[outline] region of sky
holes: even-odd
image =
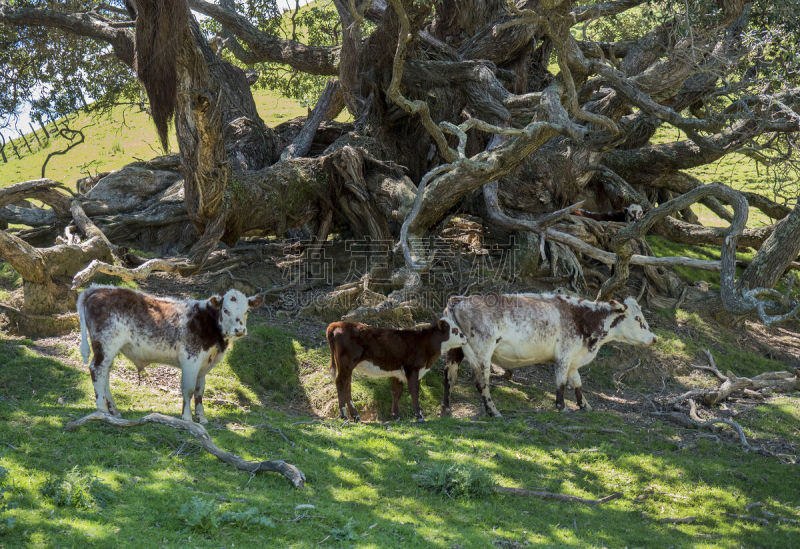
[[[0,118],[0,134],[7,138],[12,137],[18,137],[20,133],[26,134],[31,132],[30,126],[31,122],[29,109],[29,105],[25,105],[18,114],[16,122],[13,118],[11,120]],[[294,0],[277,0],[278,4],[281,8],[281,11],[285,11],[288,9],[294,9],[295,5]],[[300,5],[304,5],[313,0],[300,0]],[[196,14],[200,20],[205,17],[200,14]],[[34,126],[38,129],[38,124],[34,123]]]

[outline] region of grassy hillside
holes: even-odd
[[[99,172],[115,170],[134,160],[147,159],[162,154],[155,129],[147,113],[117,106],[107,117],[94,119],[82,113],[69,120],[69,128],[83,129],[86,141],[65,154],[52,157],[47,166],[46,176],[72,186],[78,178]],[[29,134],[28,139],[35,153],[30,155],[19,137],[16,142],[22,156],[21,160],[14,155],[10,145],[6,145],[7,164],[0,163],[0,186],[41,177],[41,167],[48,154],[65,149],[69,142],[60,136],[51,136],[49,143],[45,141],[41,150]],[[254,97],[260,115],[270,127],[292,118],[305,115],[307,110],[298,103],[271,92],[262,90],[255,92]],[[170,146],[172,151],[177,151],[177,142],[173,128],[170,135]],[[63,126],[64,120],[58,122]],[[42,140],[42,132],[38,132]]]
[[[440,419],[434,416],[442,384],[436,372],[424,377],[422,402],[429,421],[353,424],[310,418],[302,410],[323,405],[335,395],[327,374],[328,354],[321,331],[267,325],[255,319],[248,335],[210,375],[206,401],[211,433],[218,445],[248,459],[281,458],[296,464],[308,475],[306,488],[294,491],[285,479],[273,474],[246,475],[209,456],[183,434],[157,425],[125,430],[94,423],[67,434],[62,425],[94,409],[91,381],[71,342],[61,350],[63,359],[46,358],[32,341],[0,341],[0,547],[254,547],[521,547],[525,546],[572,547],[792,547],[800,537],[800,476],[777,458],[744,452],[729,432],[711,433],[685,430],[646,416],[605,412],[559,414],[552,410],[551,384],[512,384],[492,388],[505,419]],[[119,360],[112,376],[112,391],[126,418],[153,411],[178,414],[176,371],[152,371],[144,385],[137,382],[132,366]],[[800,409],[796,395],[777,398],[737,416],[754,445],[780,437],[792,440],[800,427]],[[491,485],[537,489],[590,498],[621,492],[621,498],[593,507],[490,492]],[[608,368],[630,358],[610,348],[586,376],[590,399],[598,400],[595,390],[614,393]],[[389,382],[355,383],[356,406],[388,411]],[[723,339],[700,320],[686,316],[683,328],[704,335],[696,343],[712,345],[721,361],[730,353]],[[781,365],[742,351],[730,364],[750,364],[747,372]],[[660,330],[663,342],[657,354],[689,352],[673,332]],[[467,379],[460,380],[455,400],[474,402],[477,396]],[[401,401],[401,414],[410,419],[408,394]]]

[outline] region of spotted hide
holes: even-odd
[[[564,295],[544,294],[517,294],[505,295],[492,295],[450,298],[443,317],[462,332],[468,344],[448,352],[442,413],[446,416],[450,411],[449,395],[451,386],[455,382],[459,363],[465,358],[474,369],[477,390],[481,395],[485,412],[491,416],[501,416],[490,397],[489,378],[492,362],[506,369],[541,363],[555,363],[556,408],[565,410],[564,393],[567,382],[575,390],[576,402],[581,409],[591,410],[582,393],[582,384],[578,369],[592,361],[603,344],[613,341],[642,345],[652,345],[657,337],[651,332],[636,299],[628,298],[623,302],[596,302]]]
[[[206,373],[219,362],[235,340],[245,335],[248,309],[261,305],[262,295],[249,298],[237,290],[230,290],[222,297],[216,295],[206,300],[180,300],[157,297],[129,289],[105,286],[92,286],[80,295],[77,302],[81,331],[81,352],[85,363],[89,361],[89,339],[93,353],[90,371],[95,391],[97,409],[115,415],[120,415],[110,391],[109,374],[114,359],[120,352],[131,360],[140,372],[150,363],[160,363],[180,367],[182,371],[181,387],[183,398],[182,419],[192,421],[191,398],[194,397],[196,418],[201,423],[207,423],[202,404]]]
[[[347,406],[353,421],[361,421],[351,398],[351,387],[353,370],[371,377],[390,377],[392,381],[392,415],[396,420],[399,416],[398,402],[403,390],[403,382],[407,382],[417,420],[424,421],[419,405],[419,381],[430,369],[439,355],[467,343],[464,339],[457,336],[456,331],[448,321],[443,319],[425,328],[408,330],[373,327],[355,322],[334,322],[329,325],[326,332],[331,354],[330,373],[336,384],[340,414],[345,421]]]

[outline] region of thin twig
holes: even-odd
[[[495,486],[493,490],[498,493],[540,498],[543,499],[552,499],[569,503],[577,503],[593,505],[606,503],[615,499],[622,497],[622,493],[616,492],[604,497],[597,499],[589,499],[557,493],[545,491],[538,491],[506,487]]]

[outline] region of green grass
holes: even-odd
[[[423,425],[412,422],[407,395],[400,404],[405,420],[388,423],[349,424],[338,420],[312,421],[289,410],[334,397],[325,346],[273,326],[255,325],[208,378],[206,410],[216,444],[249,459],[286,459],[307,474],[307,487],[297,491],[276,474],[242,474],[203,452],[186,434],[154,425],[125,430],[94,423],[67,434],[63,424],[95,408],[88,372],[32,352],[29,341],[0,341],[0,466],[8,471],[0,479],[0,547],[183,547],[258,546],[473,547],[530,545],[556,547],[705,547],[794,546],[800,538],[800,524],[772,519],[768,525],[738,520],[722,513],[759,515],[745,506],[761,501],[763,511],[800,521],[800,476],[776,459],[742,451],[733,441],[714,442],[668,424],[631,421],[612,413],[560,414],[550,409],[552,395],[537,387],[509,391],[493,390],[508,418],[469,420],[430,418]],[[800,423],[797,397],[786,395],[740,419],[750,437],[796,439]],[[179,398],[152,387],[116,379],[111,388],[126,418],[153,411],[178,415]],[[493,485],[546,490],[589,498],[621,491],[623,498],[595,507],[497,494],[488,489]],[[379,417],[388,416],[389,382],[366,383],[356,378],[357,407],[376,405]],[[424,377],[422,402],[427,412],[435,410],[442,387],[438,374]],[[710,340],[721,337],[699,318],[679,312],[681,325]],[[693,524],[663,524],[658,519],[697,516]],[[475,399],[474,388],[461,381],[462,398]],[[542,396],[537,409],[520,410]],[[724,355],[714,353],[722,370],[726,367]],[[281,429],[291,443],[272,430]],[[604,361],[619,361],[610,353]]]
[[[76,180],[89,174],[120,169],[124,165],[137,160],[148,160],[164,153],[160,146],[154,126],[146,113],[120,107],[114,109],[109,116],[95,120],[83,113],[70,117],[69,126],[75,129],[84,129],[85,141],[64,155],[53,156],[48,163],[46,176],[74,188]],[[34,153],[30,154],[25,147],[20,161],[14,154],[10,146],[5,147],[9,163],[0,163],[0,187],[41,177],[41,166],[49,153],[65,149],[69,142],[60,137],[52,136],[41,149],[33,142]],[[259,114],[270,127],[295,117],[306,115],[306,109],[296,102],[264,89],[253,92]],[[177,151],[177,141],[173,126],[170,131],[169,141],[171,151]],[[41,140],[43,133],[37,129]]]

